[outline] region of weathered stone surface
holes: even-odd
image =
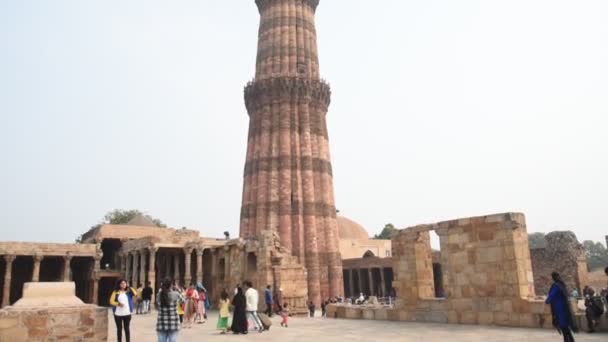
[[[103,341],[107,340],[108,320],[107,309],[83,303],[78,300],[74,300],[74,283],[27,283],[29,290],[24,292],[24,297],[19,301],[19,305],[10,306],[0,311],[0,341],[18,342],[23,341]],[[41,296],[42,291],[46,296],[55,297],[52,301]],[[66,294],[72,290],[71,297]]]
[[[570,231],[558,231],[549,233],[545,237],[546,243],[544,248],[531,249],[531,257],[533,270],[535,291],[537,295],[546,295],[552,282],[551,275],[552,272],[559,272],[566,283],[569,289],[577,288],[580,294],[582,288],[588,284],[587,262],[584,247],[578,241],[575,234]]]
[[[551,317],[548,305],[541,301],[532,299],[535,295],[524,214],[508,213],[449,221],[433,224],[416,226],[399,231],[392,238],[394,279],[393,285],[397,292],[397,299],[393,310],[388,311],[387,320],[460,323],[467,324],[499,325],[513,327],[534,327],[551,328]],[[433,291],[433,271],[429,266],[432,261],[428,231],[435,228],[440,238],[443,281],[446,293],[446,299],[435,299]],[[351,307],[343,317],[371,319],[372,315],[367,308]]]

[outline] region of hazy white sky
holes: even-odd
[[[372,235],[389,221],[400,227],[449,219],[517,210],[526,213],[529,231],[574,230],[580,239],[604,240],[608,203],[608,0],[589,0],[457,0],[322,0],[317,12],[321,73],[332,85],[333,97],[328,120],[335,178],[336,201],[341,213],[363,224]],[[259,15],[253,0],[13,1],[0,1],[0,240],[72,241],[114,208],[138,208],[174,226],[197,228],[207,236],[221,236],[226,229],[237,235],[248,119],[243,102],[243,86],[254,74]]]

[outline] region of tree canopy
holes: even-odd
[[[102,221],[97,224],[92,226],[89,231],[96,229],[105,224],[116,224],[118,225],[127,223],[134,218],[139,215],[145,216],[153,222],[157,227],[161,228],[165,228],[168,226],[159,219],[155,218],[136,209],[126,210],[116,209],[107,213],[106,213]],[[77,243],[82,241],[82,235],[75,239]]]
[[[126,210],[118,209],[108,212],[104,217],[103,222],[97,225],[98,226],[104,224],[125,224],[137,216],[141,215],[149,218],[157,227],[164,228],[168,227],[159,219],[155,218],[136,209]]]
[[[391,239],[392,234],[396,231],[396,229],[392,223],[389,223],[385,225],[380,234],[376,234],[373,239]]]
[[[599,242],[594,242],[589,240],[583,241],[583,246],[585,247],[587,259],[588,270],[592,271],[598,269],[602,269],[608,266],[608,250],[603,244]]]
[[[542,248],[546,247],[545,234],[546,233],[539,232],[535,232],[537,233],[533,233],[529,234],[529,245],[530,249]]]

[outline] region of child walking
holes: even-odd
[[[226,334],[228,327],[228,320],[230,315],[229,310],[230,302],[228,294],[226,290],[223,290],[220,297],[219,308],[219,316],[217,325],[217,329],[221,331],[221,334]]]
[[[289,312],[288,303],[284,303],[281,310],[280,315],[282,317],[281,326],[285,327],[286,329],[288,326],[288,316]]]

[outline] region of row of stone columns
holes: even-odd
[[[125,273],[125,278],[133,287],[140,283],[144,284],[146,279],[146,266],[148,269],[148,280],[154,287],[156,275],[156,268],[158,268],[160,273],[163,277],[171,276],[175,279],[181,279],[180,264],[181,253],[166,254],[167,258],[165,260],[164,265],[156,264],[156,254],[159,248],[148,248],[143,250],[127,252],[124,257],[122,267]],[[191,262],[191,257],[192,253],[195,249],[191,247],[182,249],[185,256],[184,271],[184,283],[188,284],[192,281]],[[203,272],[203,257],[204,249],[196,249],[196,282],[202,282]],[[171,274],[171,266],[173,266],[173,274]],[[146,254],[150,255],[146,259]]]
[[[140,250],[127,252],[123,257],[121,267],[125,275],[125,278],[131,286],[137,286],[140,282],[145,286],[146,280],[146,268],[149,264],[147,275],[148,280],[153,286],[155,283],[155,263],[157,248],[148,248]]]
[[[1,304],[2,307],[8,306],[10,302],[10,295],[13,263],[17,256],[15,255],[5,255],[4,258],[6,267],[5,268],[2,303]],[[45,256],[36,253],[33,257],[34,264],[31,278],[31,282],[39,282],[40,278],[40,273],[41,263]],[[65,282],[69,282],[71,274],[70,269],[72,255],[69,253],[63,256],[64,264],[62,279]],[[97,294],[94,290],[94,300],[96,300]],[[99,260],[95,259],[97,265]]]
[[[370,295],[374,296],[375,295],[384,296],[386,291],[386,283],[385,279],[384,268],[361,268],[357,269],[349,269],[347,270],[349,282],[349,292],[351,296],[356,296],[354,289],[354,271],[358,272],[358,281],[360,292],[363,292],[364,285],[363,281],[364,277],[367,277],[369,282]],[[380,286],[381,292],[376,294],[375,288],[376,290],[375,282],[373,276],[373,270],[375,269],[379,270],[380,276]]]

